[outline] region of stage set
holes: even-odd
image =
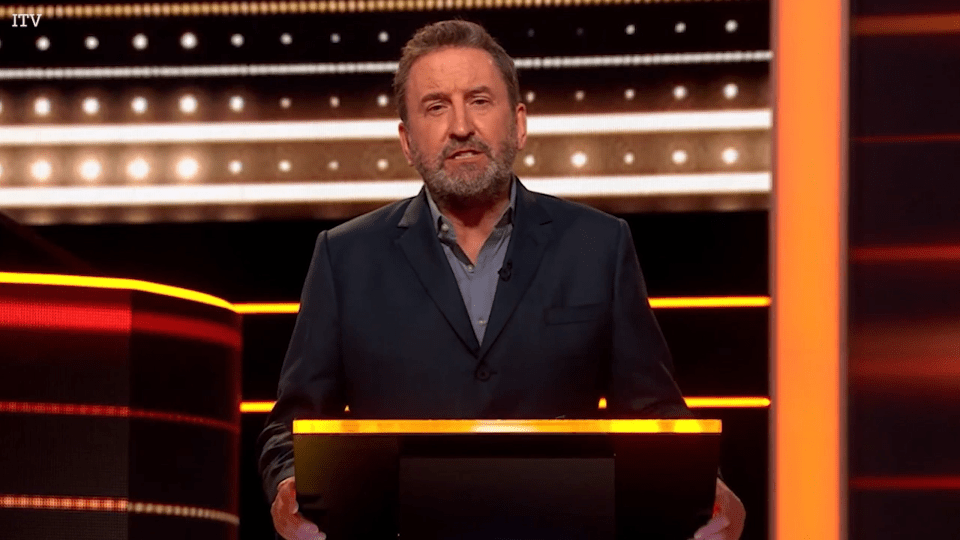
[[[671,354],[673,375],[694,418],[624,418],[611,414],[601,394],[591,418],[369,418],[347,408],[330,418],[301,417],[292,426],[300,510],[333,539],[689,539],[713,514],[716,471],[747,508],[742,540],[951,538],[959,536],[960,468],[955,421],[960,417],[960,146],[960,12],[946,0],[730,0],[340,0],[320,1],[57,4],[0,6],[0,102],[0,539],[273,539],[275,532],[257,468],[257,439],[272,408],[318,234],[389,203],[416,195],[424,184],[401,150],[393,81],[403,45],[425,24],[455,18],[481,23],[515,61],[529,133],[513,169],[526,188],[588,205],[623,219],[631,233],[652,309]],[[477,381],[497,381],[480,366]]]

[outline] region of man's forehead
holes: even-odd
[[[490,77],[505,84],[496,66],[492,55],[484,49],[464,47],[445,47],[426,54],[417,59],[411,67],[411,73],[410,82],[416,84],[421,90],[432,89],[449,84],[455,78],[459,82],[471,81],[480,84],[491,84]]]

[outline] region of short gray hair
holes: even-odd
[[[416,60],[432,52],[449,47],[457,47],[474,48],[486,51],[491,55],[505,82],[508,92],[511,108],[515,108],[520,100],[519,83],[516,69],[513,61],[503,48],[483,27],[475,23],[461,20],[448,20],[431,24],[420,29],[405,45],[393,83],[393,88],[400,118],[403,122],[407,121],[408,114],[406,101],[406,88],[411,68]]]

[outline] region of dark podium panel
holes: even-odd
[[[642,539],[687,540],[712,514],[719,455],[720,420],[298,420],[293,425],[298,498],[302,512],[334,540],[413,538],[419,540],[435,539],[586,540]]]

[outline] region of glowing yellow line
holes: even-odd
[[[770,297],[764,296],[751,296],[749,297],[687,297],[665,298],[650,298],[650,307],[667,309],[676,308],[726,308],[749,307],[770,307]],[[238,303],[233,305],[238,313],[253,315],[264,314],[296,314],[299,310],[299,303]]]
[[[650,419],[634,420],[574,420],[552,419],[548,420],[294,420],[293,425],[293,434],[402,434],[407,433],[430,434],[459,433],[692,433],[719,434],[721,430],[721,420],[672,419],[668,420]]]
[[[238,313],[247,314],[280,314],[287,313],[294,314],[299,312],[299,303],[238,303],[233,305]]]
[[[757,396],[758,397],[686,397],[685,400],[688,407],[693,408],[765,408],[770,406],[771,402],[770,398]],[[274,401],[246,401],[241,403],[240,409],[241,413],[267,413],[271,411],[275,403]],[[598,409],[606,409],[607,405],[606,398],[601,398],[598,405]],[[345,411],[350,411],[348,406]]]
[[[233,305],[225,300],[208,294],[172,286],[132,279],[67,275],[0,272],[0,283],[65,286],[125,290],[133,290],[178,298],[236,311]]]

